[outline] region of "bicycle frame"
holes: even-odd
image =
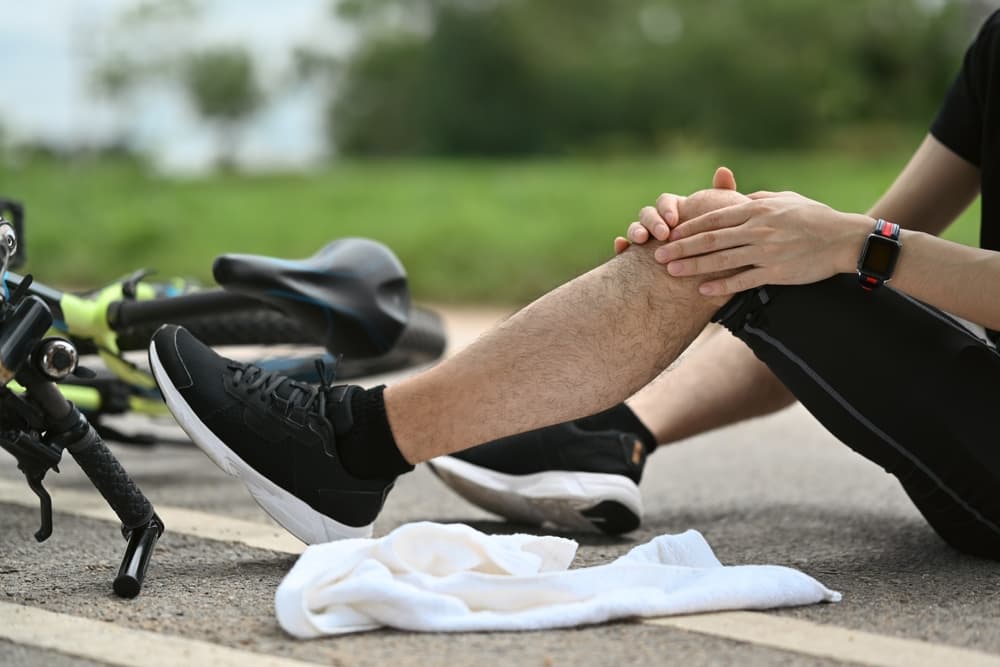
[[[125,301],[128,283],[124,281],[107,286],[90,297],[81,297],[34,282],[28,287],[28,293],[40,297],[53,313],[53,332],[79,339],[87,339],[93,342],[102,361],[115,376],[141,393],[129,396],[128,410],[151,415],[165,415],[169,413],[159,399],[156,384],[151,375],[138,368],[122,356],[117,344],[116,331],[107,315],[114,304],[137,303]],[[100,391],[91,387],[64,384],[59,388],[69,400],[85,411],[96,411],[102,406],[102,397]],[[154,299],[159,296],[152,286],[140,284],[133,291],[136,299]],[[7,283],[10,288],[17,289],[24,279],[18,274],[8,273]]]

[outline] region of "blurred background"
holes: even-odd
[[[28,210],[29,268],[42,282],[86,288],[143,267],[209,281],[212,257],[223,252],[252,252],[287,257],[305,257],[334,237],[367,236],[388,243],[408,267],[415,298],[442,303],[521,304],[611,256],[611,239],[663,191],[685,193],[708,186],[715,165],[733,167],[741,190],[792,189],[846,210],[866,210],[889,184],[924,134],[980,23],[998,3],[975,0],[291,0],[36,0],[0,8],[0,195],[21,200]],[[977,207],[948,232],[951,238],[974,244],[979,233]]]

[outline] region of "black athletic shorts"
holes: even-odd
[[[896,477],[929,523],[945,541],[964,552],[1000,560],[1000,448],[997,431],[1000,427],[1000,353],[945,313],[887,287],[866,293],[852,275],[840,275],[818,283],[799,286],[768,286],[736,295],[714,318],[747,344],[801,402],[837,438]]]

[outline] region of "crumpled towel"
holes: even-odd
[[[722,566],[701,534],[693,529],[681,534],[660,536],[608,564],[569,570],[578,546],[574,541],[558,537],[525,535],[487,535],[465,525],[422,522],[403,525],[380,539],[353,539],[309,546],[280,584],[275,598],[277,618],[282,628],[294,637],[305,638],[370,630],[384,626],[415,631],[515,631],[578,626],[627,617],[646,617],[737,609],[759,609],[839,601],[840,595],[798,570],[772,565]]]

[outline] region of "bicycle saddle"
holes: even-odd
[[[408,321],[410,302],[405,271],[397,257],[383,244],[364,238],[346,238],[331,242],[309,258],[298,260],[286,260],[256,255],[228,254],[217,257],[213,265],[214,279],[228,291],[247,295],[272,305],[300,323],[330,350],[349,356],[377,356],[390,350]]]

